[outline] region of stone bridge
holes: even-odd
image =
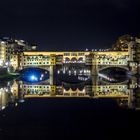
[[[54,66],[62,66],[62,67],[66,64],[72,65],[76,64],[78,67],[78,64],[81,64],[85,66],[89,66],[91,67],[92,75],[98,75],[98,74],[101,70],[109,68],[116,67],[131,71],[133,74],[137,73],[137,71],[138,63],[134,60],[135,56],[135,55],[130,48],[128,51],[98,51],[100,52],[94,51],[89,51],[69,52],[23,52],[23,53],[20,60],[18,68],[20,69],[24,69],[26,67],[37,67],[49,70],[50,71],[52,71]]]

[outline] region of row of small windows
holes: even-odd
[[[24,88],[49,88],[49,86],[24,86]]]
[[[26,92],[40,92],[40,90],[36,89],[27,89],[29,90],[24,89],[24,92],[28,91]],[[43,91],[43,92],[47,91],[51,91],[48,89],[44,90]]]
[[[86,54],[84,53],[64,53],[64,56],[84,56]]]
[[[49,59],[51,57],[47,56],[24,56],[24,58],[31,59],[40,59],[45,58]]]
[[[121,88],[119,89],[123,88],[127,88],[127,86],[123,85],[125,86],[114,86],[116,87],[112,86],[114,87],[110,86],[104,86],[98,87],[98,89],[103,88],[107,88],[112,89]]]
[[[34,65],[45,64],[49,64],[49,62],[39,62],[37,63],[33,62],[31,63],[24,63],[24,65]]]
[[[29,92],[29,90],[24,94],[29,95],[30,94],[43,95],[45,94],[50,95],[49,92],[50,91],[40,91],[42,92],[38,91],[32,91],[30,90]]]
[[[38,61],[42,60],[47,61],[52,60],[50,61],[55,61],[55,58],[29,58],[31,59],[26,58],[28,59],[24,58],[24,61]]]
[[[85,94],[81,93],[71,93],[73,94],[69,93],[67,93],[67,92],[62,95],[64,96],[85,96]]]
[[[26,59],[28,60],[24,59],[24,61],[42,61],[40,60],[45,61],[49,61],[51,59]]]
[[[51,63],[47,62],[41,62],[37,63],[34,62],[30,63],[24,63],[24,65],[47,65]],[[51,62],[52,65],[55,65],[55,62]]]
[[[127,64],[127,62],[123,61],[125,62],[116,62],[118,61],[114,62],[103,62],[100,61],[97,63],[102,64]]]
[[[128,55],[118,55],[114,56],[108,55],[98,55],[97,58],[116,58],[114,59],[119,58],[123,59],[128,58]]]
[[[98,58],[98,60],[106,61],[110,61],[108,60],[113,61],[122,60],[123,61],[127,59],[125,58],[126,59],[114,58]]]
[[[118,92],[119,91],[115,92],[111,92],[107,91],[108,92],[101,92],[97,93],[100,95],[101,94],[102,95],[128,95],[128,93],[124,93],[124,91],[123,94],[122,93],[123,92]]]
[[[27,90],[31,89],[32,90],[37,89],[41,88],[40,89],[44,88],[45,90],[47,88],[48,89],[51,87],[49,86],[33,86],[29,85],[31,86],[24,86],[25,90],[24,88],[25,91],[27,87]],[[53,90],[56,88],[53,86],[51,88]]]
[[[53,58],[51,59],[24,59],[24,61],[55,61],[55,59]]]

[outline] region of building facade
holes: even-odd
[[[29,51],[33,50],[32,51],[36,49],[36,46],[32,46],[28,44],[28,43],[23,40],[19,40],[10,38],[9,37],[5,37],[1,39],[0,42],[0,66],[14,67],[12,68],[15,70],[17,70],[20,64],[20,62],[21,54],[25,51]]]
[[[117,42],[112,49],[102,50],[96,51],[98,50],[87,51],[59,52],[38,52],[32,51],[35,49],[34,45],[32,49],[32,47],[22,40],[14,40],[7,38],[3,40],[0,41],[0,66],[8,65],[9,66],[13,67],[14,70],[21,70],[25,68],[32,67],[46,68],[52,66],[58,66],[69,65],[78,64],[86,66],[91,66],[92,74],[93,74],[97,75],[100,70],[111,67],[118,67],[123,68],[130,71],[134,74],[140,72],[140,42],[138,38],[136,38],[129,36],[124,36],[119,38]]]

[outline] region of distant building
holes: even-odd
[[[0,67],[4,65],[6,62],[6,43],[4,41],[0,41]]]
[[[113,44],[112,49],[112,50],[119,51],[128,51],[128,43],[132,41],[135,41],[135,38],[129,35],[124,35],[120,37],[119,37],[117,41]]]
[[[0,66],[11,66],[16,70],[18,68],[20,60],[21,54],[25,51],[31,51],[36,50],[36,46],[34,44],[33,46],[28,44],[28,43],[23,40],[19,40],[10,38],[9,37],[5,37],[1,39],[0,40]]]
[[[6,108],[6,107],[8,103],[8,94],[6,94],[6,92],[4,88],[0,88],[0,111]]]

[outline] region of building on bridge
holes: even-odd
[[[7,63],[5,62],[9,62],[12,67],[16,70],[20,70],[29,67],[37,67],[47,69],[50,71],[53,71],[54,67],[68,65],[66,66],[73,65],[77,65],[77,66],[81,65],[90,67],[91,73],[94,75],[98,75],[99,72],[104,69],[114,67],[122,68],[132,72],[132,74],[135,74],[140,72],[140,43],[139,39],[129,36],[126,36],[119,38],[118,42],[114,45],[114,48],[106,50],[92,51],[80,51],[66,52],[68,51],[62,52],[34,52],[32,47],[28,47],[30,46],[22,40],[14,40],[10,39],[2,40],[0,42],[0,65],[3,65]]]
[[[86,66],[90,66],[91,70],[93,75],[98,75],[99,72],[104,69],[114,67],[122,68],[126,70],[130,71],[134,74],[138,73],[137,72],[137,69],[139,65],[139,55],[134,54],[132,51],[132,49],[127,50],[129,51],[111,51],[91,52],[48,52],[23,52],[23,55],[21,56],[20,65],[16,67],[22,69],[29,67],[37,67],[46,69],[51,66],[59,66],[79,64],[78,66],[81,65]]]

